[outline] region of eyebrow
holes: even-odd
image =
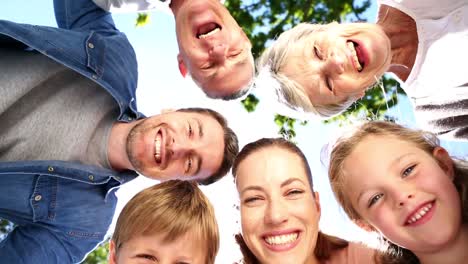
[[[260,186],[259,186],[253,185],[255,186],[250,186],[243,189],[240,194],[241,195],[247,191],[252,190],[260,191],[264,191],[264,189]]]
[[[200,172],[203,162],[202,158],[201,157],[197,155],[196,157],[197,167],[194,173],[193,174],[194,176],[198,174]]]
[[[280,187],[282,188],[293,183],[294,182],[299,182],[303,184],[305,184],[303,181],[298,178],[290,178],[281,183]],[[240,195],[241,195],[245,192],[251,190],[264,191],[264,190],[261,186],[253,185],[255,186],[251,186],[247,187],[241,191]]]
[[[199,119],[195,118],[196,122],[198,126],[199,138],[202,138],[203,136],[203,131],[202,124]]]
[[[306,184],[303,181],[298,178],[289,178],[280,185],[281,188],[288,185],[292,184],[292,183],[297,181],[298,182],[303,183],[301,184]]]
[[[232,68],[234,69],[238,69],[239,67],[243,66],[249,62],[249,57],[248,53],[249,49],[246,49],[244,48],[239,55],[235,58],[236,60],[234,63]],[[211,80],[216,78],[219,73],[219,66],[213,73],[205,77],[206,79]]]

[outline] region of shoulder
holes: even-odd
[[[350,242],[347,247],[334,251],[331,255],[329,260],[324,263],[328,264],[350,264],[375,263],[374,257],[376,250],[360,243]]]

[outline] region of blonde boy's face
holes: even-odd
[[[146,236],[138,236],[131,239],[123,244],[117,253],[115,248],[115,244],[111,240],[109,258],[109,264],[151,264],[155,263],[160,264],[205,264],[206,260],[206,249],[202,248],[203,243],[201,243],[190,231],[173,241],[166,243],[163,239],[165,234],[152,235]]]

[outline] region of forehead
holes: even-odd
[[[369,135],[362,139],[361,142],[357,143],[348,157],[344,160],[343,169],[345,175],[353,174],[353,178],[361,176],[365,177],[370,174],[379,174],[384,171],[388,171],[391,165],[398,161],[402,157],[404,157],[410,154],[423,155],[425,152],[413,143],[404,140],[392,135]]]
[[[291,151],[276,147],[267,147],[256,151],[249,155],[239,164],[237,176],[237,182],[239,187],[251,185],[259,185],[266,188],[267,186],[276,187],[289,178],[294,177],[299,179],[306,183],[308,182],[307,176],[301,159],[298,155],[291,152]]]
[[[206,257],[205,250],[202,249],[206,243],[206,241],[201,241],[200,237],[195,235],[195,233],[190,231],[169,242],[165,241],[164,242],[165,234],[144,235],[137,236],[124,243],[122,250],[126,251],[127,255],[133,255],[136,253],[143,253],[141,252],[149,253],[157,257],[160,262],[169,263],[176,263],[179,261],[184,261],[196,264],[203,264]],[[187,243],[187,241],[191,241],[191,243]]]

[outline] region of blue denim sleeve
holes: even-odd
[[[60,234],[55,233],[51,230],[38,225],[17,226],[0,244],[0,263],[31,264],[42,264],[46,263],[50,264],[69,263],[77,263],[81,261],[81,259],[71,259],[70,248],[63,245],[63,240],[59,238]]]
[[[60,28],[76,30],[117,30],[112,17],[110,13],[100,8],[91,0],[54,0],[54,10],[57,23]]]

